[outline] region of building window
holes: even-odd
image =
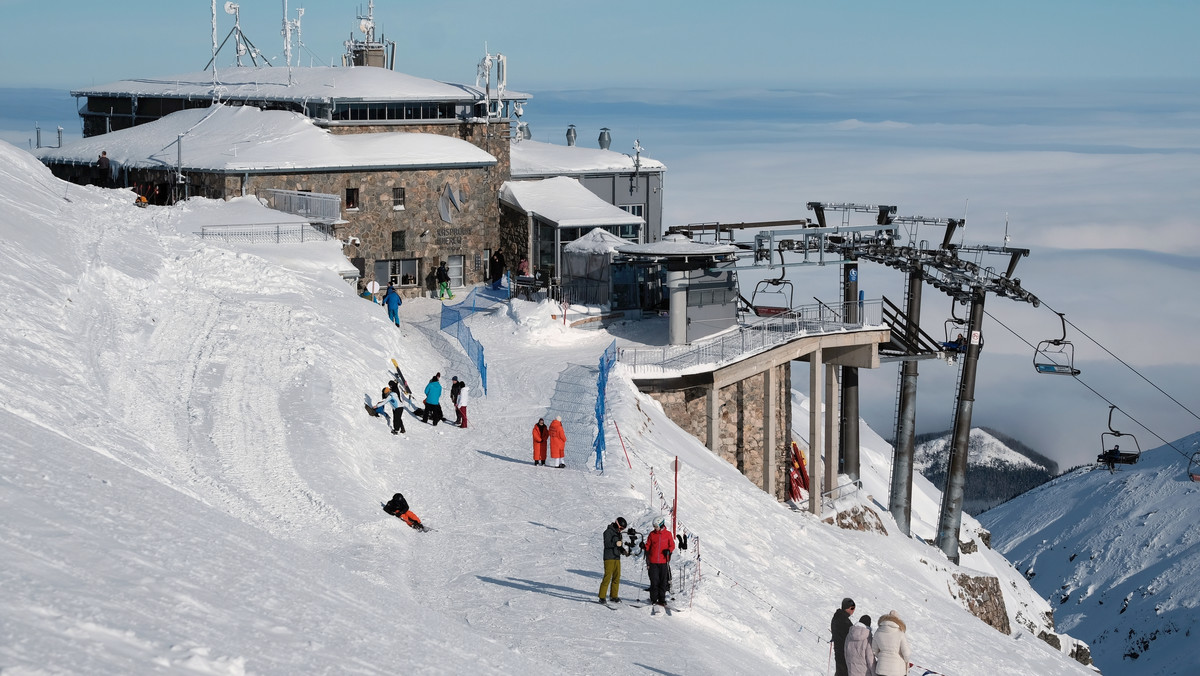
[[[464,278],[465,256],[461,255],[450,255],[447,262],[449,274],[451,278],[451,286],[454,288],[464,287]]]
[[[636,224],[626,224],[618,227],[618,232],[615,233],[621,238],[637,242],[639,241],[639,236],[640,226]],[[644,218],[644,204],[627,204],[625,205],[619,205],[619,208],[626,212],[639,217]]]
[[[392,231],[392,252],[407,250],[406,241],[406,231],[402,230]]]
[[[345,205],[347,210],[359,210],[359,188],[346,188],[345,195]]]
[[[619,206],[622,210],[633,215],[644,218],[644,204],[628,204]]]
[[[411,287],[420,285],[420,259],[401,259],[389,261],[389,277],[388,282],[397,287]]]
[[[392,196],[393,210],[404,210],[405,206],[405,188],[401,187],[394,187],[392,190]]]

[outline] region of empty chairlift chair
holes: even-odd
[[[1097,457],[1097,462],[1106,467],[1110,472],[1114,472],[1116,464],[1134,464],[1138,461],[1141,452],[1139,443],[1133,435],[1122,433],[1112,428],[1112,413],[1116,406],[1110,405],[1108,426],[1110,431],[1101,434],[1101,452]],[[1126,441],[1126,450],[1122,451],[1118,442],[1123,437],[1127,437],[1132,441],[1133,451],[1129,451],[1129,443]]]
[[[766,279],[757,283],[750,302],[751,309],[755,315],[760,317],[773,316],[785,313],[791,310],[793,306],[794,287],[790,281],[781,276],[775,279]]]
[[[1056,313],[1060,318],[1063,334],[1061,338],[1041,341],[1036,348],[1033,363],[1038,374],[1051,374],[1077,376],[1081,371],[1073,367],[1073,347],[1071,342],[1066,340],[1065,320],[1064,313]]]

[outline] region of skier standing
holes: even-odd
[[[839,610],[835,611],[830,628],[836,667],[835,676],[848,676],[847,664],[845,654],[845,644],[847,635],[853,625],[851,617],[855,610],[855,602],[849,597],[843,599]]]
[[[539,418],[532,431],[534,466],[545,465],[547,454],[547,442],[549,438],[549,429],[545,423],[543,418]]]
[[[561,420],[561,416],[556,416],[554,420],[549,426],[550,456],[552,460],[552,466],[559,468],[565,468],[565,451],[566,435]]]
[[[620,603],[619,591],[621,572],[620,556],[628,554],[623,542],[621,533],[625,530],[627,523],[623,517],[618,517],[614,522],[610,523],[603,533],[603,553],[604,573],[599,590],[599,603],[606,603],[606,592],[608,593],[607,602]]]
[[[402,303],[402,299],[391,284],[389,284],[383,299],[383,304],[387,307],[388,317],[399,328],[398,309]]]
[[[669,565],[671,554],[674,550],[676,545],[674,535],[665,528],[665,517],[658,517],[654,522],[654,529],[646,538],[643,546],[647,556],[650,585],[649,593],[651,603],[666,607],[666,594],[669,578]]]

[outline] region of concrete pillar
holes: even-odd
[[[687,272],[682,270],[667,270],[666,283],[669,294],[669,307],[668,342],[672,345],[682,345],[687,343],[686,335],[687,281]]]
[[[825,441],[825,457],[824,461],[826,492],[838,486],[839,452],[839,427],[838,423],[840,416],[839,393],[839,367],[828,363],[825,367],[825,391],[826,399],[824,409]]]
[[[779,382],[775,366],[767,368],[764,374],[764,385],[766,395],[763,410],[763,447],[762,452],[763,464],[762,487],[764,491],[773,496],[775,495],[775,471],[777,454],[778,438],[776,424],[779,402],[778,392]]]
[[[819,516],[821,512],[821,492],[827,488],[822,486],[823,464],[821,459],[823,446],[822,423],[823,378],[824,368],[822,351],[819,347],[809,355],[809,399],[810,411],[809,430],[809,454],[810,483],[809,508],[811,513]]]
[[[706,399],[706,445],[709,450],[720,456],[720,389],[714,384],[709,387]]]

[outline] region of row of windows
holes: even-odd
[[[410,104],[388,103],[353,103],[335,105],[331,120],[342,121],[451,119],[457,118],[458,106],[453,103],[420,103]]]
[[[346,188],[344,204],[347,210],[356,210],[360,209],[360,193],[358,188]],[[404,187],[394,187],[392,190],[392,210],[404,210],[406,196]]]

